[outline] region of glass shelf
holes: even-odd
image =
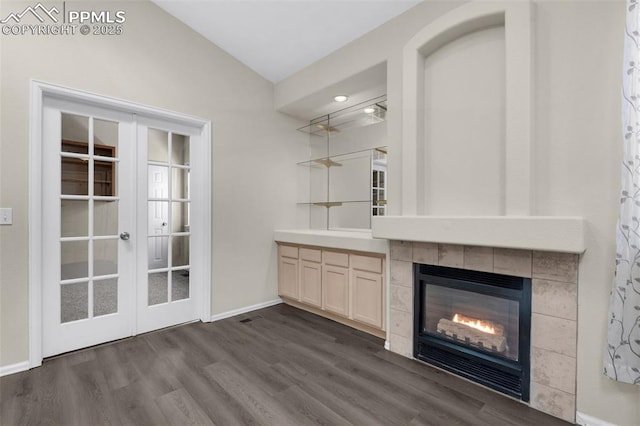
[[[342,200],[338,201],[327,201],[305,202],[299,202],[296,204],[301,206],[305,205],[323,207],[333,207],[340,206],[344,204],[355,203],[371,203],[373,200]]]
[[[335,228],[370,229],[372,217],[385,215],[387,192],[386,188],[387,148],[386,125],[385,121],[387,108],[386,96],[381,96],[310,121],[309,125],[297,129],[309,135],[309,159],[297,163],[297,179],[298,193],[297,214],[301,221],[307,222],[310,229],[331,229]]]
[[[302,166],[323,168],[336,167],[342,166],[344,162],[359,159],[372,157],[374,161],[387,153],[387,146],[370,149],[367,149],[341,154],[317,158],[297,163],[297,165]]]
[[[354,127],[361,127],[382,122],[386,120],[387,103],[386,94],[378,97],[317,118],[311,121],[309,125],[296,129],[302,132],[317,136],[324,137],[328,134],[335,133]]]

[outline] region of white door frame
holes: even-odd
[[[42,285],[43,263],[42,188],[42,147],[43,135],[42,122],[44,97],[48,97],[93,105],[137,115],[139,117],[155,118],[193,127],[200,129],[202,141],[203,155],[192,159],[192,163],[199,162],[196,166],[203,171],[203,183],[200,193],[191,195],[202,200],[202,211],[198,220],[202,234],[192,254],[192,260],[201,264],[202,272],[201,280],[192,284],[200,287],[199,294],[203,297],[199,306],[199,316],[202,322],[211,322],[211,161],[211,121],[191,116],[127,101],[95,94],[35,80],[31,80],[30,86],[29,157],[29,335],[29,369],[42,365]]]

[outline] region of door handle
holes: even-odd
[[[166,226],[169,224],[167,222],[163,222],[161,226],[165,227]]]
[[[120,235],[120,239],[126,241],[130,239],[130,234],[127,232],[122,232]]]

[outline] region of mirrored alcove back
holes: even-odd
[[[370,230],[372,215],[384,215],[386,211],[386,144],[386,118],[387,108],[386,95],[381,95],[376,97],[358,102],[310,120],[310,124],[297,130],[308,133],[309,143],[309,158],[298,163],[299,207],[303,216],[308,216],[308,229],[356,230]]]

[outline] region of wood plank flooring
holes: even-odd
[[[210,324],[195,323],[147,334],[49,359],[40,368],[0,378],[0,423],[5,426],[46,424],[65,425],[355,425],[563,425],[567,423],[529,408],[523,404],[416,361],[385,351],[381,340],[331,321],[286,305],[276,306]]]

